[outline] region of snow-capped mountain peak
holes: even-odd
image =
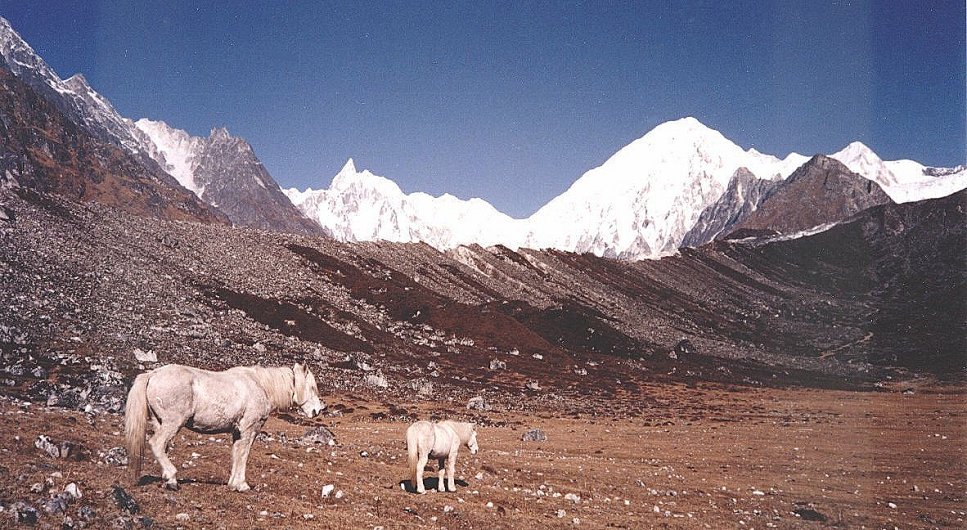
[[[563,194],[550,201],[528,220],[529,233],[525,246],[552,248],[610,256],[631,258],[656,257],[676,250],[703,210],[722,195],[736,170],[745,167],[757,177],[772,180],[788,176],[795,168],[791,166],[804,156],[793,154],[783,160],[751,150],[746,151],[695,118],[688,117],[662,124],[618,151],[599,167],[588,171]]]
[[[860,142],[852,142],[843,149],[830,156],[846,165],[851,171],[879,184],[894,202],[901,203],[943,197],[967,187],[967,169],[961,167],[942,170],[938,171],[911,160],[884,161],[868,147]]]

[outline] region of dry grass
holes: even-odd
[[[141,513],[166,528],[420,528],[605,528],[811,528],[828,525],[849,528],[963,528],[967,480],[967,407],[962,388],[919,389],[916,393],[769,389],[738,392],[667,385],[653,387],[670,406],[656,407],[636,418],[580,417],[561,418],[549,413],[487,413],[479,435],[481,453],[461,456],[457,466],[463,482],[456,493],[411,494],[399,488],[405,472],[404,421],[374,421],[370,413],[387,411],[384,403],[344,401],[356,409],[349,415],[325,418],[339,439],[339,446],[307,448],[277,441],[256,442],[249,464],[250,493],[238,494],[226,489],[229,455],[227,436],[210,437],[182,431],[172,452],[183,485],[177,493],[162,489],[157,479],[140,486],[132,485],[125,469],[98,463],[96,453],[121,444],[121,417],[99,417],[92,427],[83,415],[31,406],[24,409],[2,401],[0,461],[4,477],[0,493],[4,505],[21,499],[39,508],[50,493],[31,493],[30,486],[59,471],[51,492],[60,492],[68,482],[76,482],[85,494],[67,512],[77,522],[76,508],[92,504],[98,515],[92,527],[112,526],[122,513],[113,500],[111,486],[118,483],[140,503]],[[92,461],[54,460],[32,445],[39,434],[82,443],[96,454]],[[264,429],[277,438],[280,431],[290,439],[301,435],[307,427],[273,417]],[[521,442],[520,435],[531,426],[545,430],[548,442]],[[423,403],[401,405],[425,418],[442,410]],[[40,525],[59,527],[64,515],[41,515]],[[331,483],[344,497],[322,499],[320,490]],[[155,477],[160,471],[154,461],[145,461],[145,473]],[[827,521],[807,521],[795,512],[807,515],[818,511]],[[705,411],[677,404],[704,402]],[[0,514],[4,527],[11,524],[10,514]],[[567,493],[581,496],[579,503],[565,498]],[[329,403],[340,403],[340,396],[329,396]]]

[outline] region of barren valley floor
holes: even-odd
[[[179,467],[180,491],[167,491],[160,486],[158,466],[149,455],[145,462],[146,481],[133,486],[127,468],[102,462],[105,451],[123,444],[121,415],[99,415],[91,422],[85,415],[2,400],[0,436],[0,498],[6,506],[19,500],[38,509],[40,527],[60,527],[65,517],[96,527],[152,524],[165,528],[717,528],[963,528],[967,495],[967,402],[964,387],[921,382],[895,385],[875,391],[793,389],[747,389],[661,384],[646,387],[655,403],[640,407],[637,413],[612,416],[595,404],[582,413],[577,409],[493,410],[471,414],[457,400],[400,402],[377,395],[326,395],[330,412],[310,421],[287,415],[272,417],[263,430],[270,436],[255,443],[248,466],[250,493],[228,491],[229,436],[204,436],[184,430],[176,438],[171,458]],[[481,451],[473,457],[464,450],[458,462],[458,492],[417,495],[400,489],[405,472],[404,431],[410,420],[442,417],[477,418]],[[34,446],[39,435],[84,446],[80,460],[54,458]],[[338,438],[336,446],[306,446],[293,442],[311,425],[326,424]],[[64,513],[46,514],[43,504],[73,481],[84,496],[70,503]],[[140,510],[134,515],[120,508],[112,486],[118,485],[136,501]],[[545,442],[523,442],[521,435],[533,427],[547,434]],[[327,483],[335,487],[325,499],[320,493]],[[6,527],[14,515],[0,515]]]

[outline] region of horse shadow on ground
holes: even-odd
[[[214,479],[203,479],[181,478],[179,477],[177,481],[179,487],[188,484],[197,484],[218,485],[223,486],[227,485],[227,481]],[[162,484],[166,481],[159,476],[146,476],[141,477],[137,482],[137,486],[143,486],[151,484]]]
[[[427,491],[436,491],[439,483],[438,477],[427,477],[425,476],[423,481],[424,487]],[[399,481],[399,486],[407,492],[414,493],[416,492],[412,479],[407,479]],[[464,480],[459,479],[455,479],[455,484],[459,487],[466,487],[470,484]]]

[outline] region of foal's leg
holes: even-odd
[[[457,450],[453,449],[447,459],[447,490],[454,493],[456,490],[454,477],[455,471],[455,466],[457,455]],[[441,479],[440,491],[443,491],[442,485],[442,481]]]
[[[444,483],[446,468],[446,459],[442,458],[438,458],[438,486],[437,488],[439,492],[444,492]]]
[[[155,427],[154,432],[149,441],[152,452],[162,468],[162,478],[165,482],[165,486],[170,489],[177,490],[178,486],[176,477],[177,467],[173,465],[167,455],[168,445],[179,429],[183,422],[179,422],[171,418],[167,418],[167,421],[154,420]]]
[[[417,463],[415,473],[415,485],[418,494],[425,494],[426,492],[423,481],[423,475],[425,467],[428,461],[428,454],[424,454],[421,450]]]

